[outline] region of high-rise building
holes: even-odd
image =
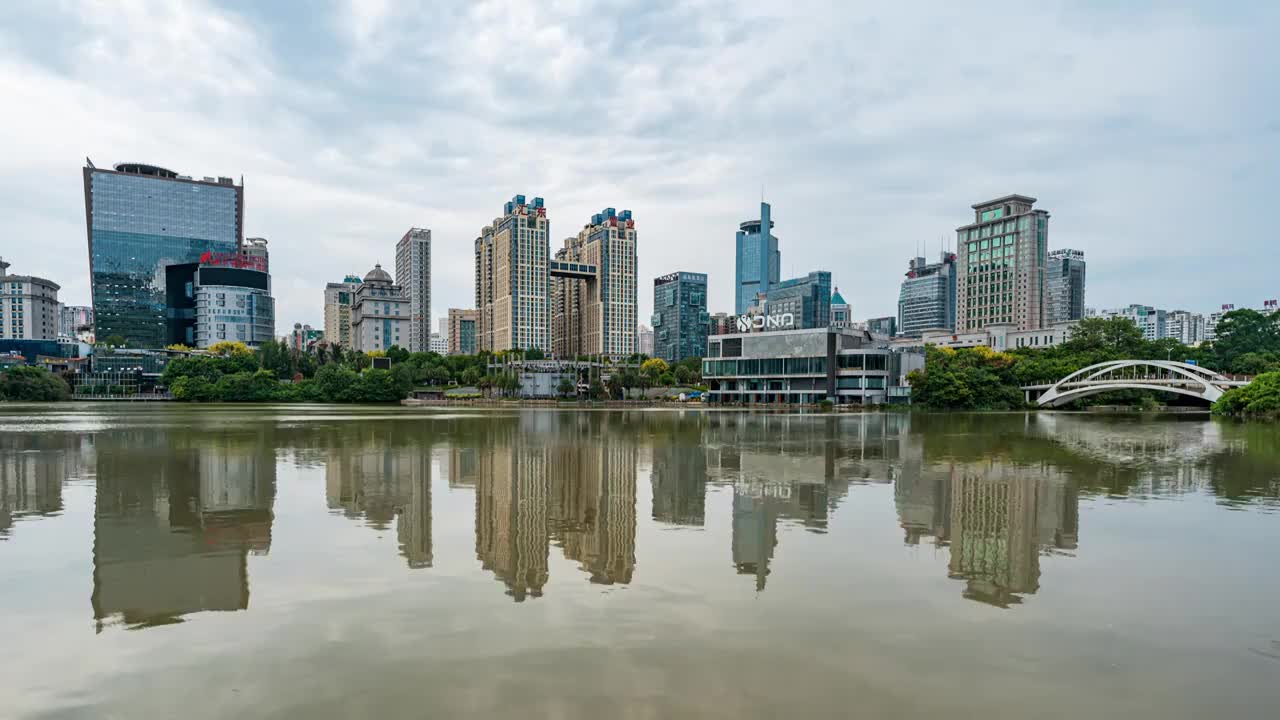
[[[300,352],[304,352],[308,350],[316,343],[324,339],[323,331],[317,329],[313,329],[309,324],[295,323],[292,331],[288,339],[289,348]]]
[[[674,363],[692,357],[701,358],[705,353],[710,320],[707,311],[707,275],[702,273],[674,272],[654,279],[653,356]]]
[[[709,335],[714,335],[729,334],[738,332],[735,322],[735,316],[721,312],[710,315],[710,320]]]
[[[654,343],[655,337],[653,328],[644,324],[640,324],[637,329],[637,352],[649,356],[653,356],[654,350]]]
[[[994,323],[1012,323],[1021,331],[1045,326],[1045,269],[1047,261],[1047,227],[1049,212],[1034,208],[1035,198],[1015,194],[973,205],[974,221],[957,229],[958,266],[956,332],[978,330]]]
[[[179,344],[203,349],[223,341],[241,342],[251,348],[275,339],[274,326],[275,310],[269,273],[260,268],[266,266],[256,261],[246,262],[237,254],[224,254],[217,257],[206,256],[205,262],[170,265],[165,268],[166,344]]]
[[[428,350],[431,327],[431,279],[431,230],[422,228],[410,228],[396,245],[396,283],[401,287],[409,302],[408,335],[406,348],[411,352],[424,352]]]
[[[244,239],[239,253],[246,266],[257,268],[269,273],[269,262],[268,241],[261,237],[249,237]]]
[[[65,338],[73,338],[82,337],[87,333],[92,334],[93,318],[92,308],[88,306],[70,306],[59,303],[58,307],[59,317],[59,323],[58,336]]]
[[[448,312],[447,321],[448,326],[447,337],[448,346],[447,351],[449,355],[474,355],[477,351],[477,311],[473,309],[464,309],[450,308]]]
[[[119,335],[132,347],[161,347],[166,337],[165,294],[165,266],[199,262],[206,253],[239,253],[243,240],[243,188],[228,177],[194,179],[160,167],[136,163],[116,164],[113,170],[100,169],[89,163],[83,170],[87,231],[96,336],[101,339]]]
[[[608,208],[593,216],[576,237],[568,238],[548,266],[552,281],[551,315],[552,351],[555,356],[564,358],[599,354],[622,357],[636,352],[637,287],[636,282],[636,230],[631,211]]]
[[[1167,311],[1149,306],[1137,304],[1132,304],[1124,308],[1116,309],[1103,309],[1099,314],[1103,318],[1121,317],[1134,323],[1142,332],[1145,339],[1150,340],[1158,340],[1167,336]]]
[[[912,258],[900,290],[897,327],[902,336],[919,337],[925,330],[946,329],[954,330],[956,325],[957,281],[956,254],[945,251],[940,254],[938,263],[928,263],[924,257]]]
[[[1059,249],[1049,253],[1046,274],[1046,326],[1064,322],[1083,319],[1085,310],[1085,294],[1086,264],[1083,251],[1071,249]]]
[[[1197,345],[1205,340],[1205,318],[1203,314],[1190,312],[1185,310],[1174,310],[1168,312],[1166,316],[1166,337],[1175,339],[1185,345]]]
[[[368,273],[357,287],[351,309],[351,333],[354,350],[365,352],[388,349],[392,346],[404,347],[409,335],[409,300],[404,295],[401,286],[394,284],[390,275],[378,265]]]
[[[0,339],[57,340],[61,321],[57,296],[60,286],[50,280],[33,276],[10,275],[6,272],[11,265],[0,258]]]
[[[475,293],[478,316],[478,350],[496,351],[539,348],[545,351],[551,349],[549,273],[549,221],[543,199],[535,196],[527,205],[525,195],[516,195],[504,205],[504,215],[483,228],[475,243]]]
[[[845,300],[836,287],[831,298],[831,326],[838,328],[846,328],[852,326],[851,306]]]
[[[761,201],[760,210],[760,219],[746,221],[740,224],[740,228],[736,235],[735,260],[735,314],[744,314],[754,305],[759,294],[768,292],[780,278],[780,256],[777,237],[772,234],[771,205]]]
[[[804,276],[774,283],[765,294],[764,315],[776,315],[790,313],[794,315],[794,328],[809,329],[829,326],[831,322],[831,302],[832,294],[831,273],[826,271],[813,271]]]
[[[360,277],[355,275],[347,275],[342,282],[327,282],[324,293],[324,336],[331,343],[335,343],[344,348],[351,349],[353,345],[351,330],[351,307],[354,301],[355,293],[362,281]]]

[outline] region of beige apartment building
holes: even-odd
[[[562,358],[600,354],[618,357],[637,353],[637,275],[636,230],[631,211],[608,208],[593,216],[576,237],[567,238],[550,265],[552,280],[552,349],[555,356]]]
[[[1035,198],[1015,194],[973,205],[974,222],[957,228],[957,307],[955,332],[960,333],[981,330],[992,324],[1012,324],[1018,330],[1032,330],[1046,325],[1045,288],[1047,257],[1047,211],[1033,208]]]
[[[537,196],[527,203],[524,195],[517,195],[504,205],[504,215],[483,228],[475,243],[475,276],[474,281],[477,317],[477,350],[539,349],[551,352],[549,273],[549,221],[543,199]]]

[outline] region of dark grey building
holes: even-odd
[[[897,335],[897,319],[893,316],[884,316],[886,317],[871,318],[867,320],[868,330],[873,334],[891,337]]]
[[[720,335],[709,338],[707,353],[703,363],[703,378],[708,387],[706,401],[711,403],[782,404],[810,404],[829,399],[838,404],[880,404],[890,402],[909,402],[910,392],[904,381],[907,372],[924,367],[923,351],[894,351],[877,341],[865,330],[822,327],[818,328]]]
[[[906,277],[901,286],[898,308],[897,329],[904,336],[919,337],[923,331],[943,328],[955,330],[957,280],[956,257],[954,253],[943,251],[937,263],[928,263],[924,257],[916,257],[911,259]]]
[[[794,315],[794,326],[798,328],[821,328],[831,325],[831,303],[832,294],[831,273],[826,271],[813,271],[805,276],[778,282],[765,294],[765,303],[763,309],[764,315],[779,315],[789,313]]]
[[[702,273],[674,272],[654,279],[654,313],[651,319],[654,334],[653,355],[672,363],[691,357],[701,357],[705,351],[709,327],[709,316],[707,310],[707,275]]]
[[[1084,319],[1086,266],[1083,251],[1071,249],[1062,249],[1049,252],[1046,274],[1046,300],[1047,326],[1067,321]]]

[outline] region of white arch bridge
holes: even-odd
[[[1040,407],[1057,407],[1088,396],[1110,391],[1130,389],[1163,391],[1193,397],[1210,404],[1219,399],[1226,390],[1246,385],[1252,380],[1228,377],[1200,366],[1176,361],[1142,360],[1119,360],[1095,364],[1077,371],[1053,384],[1023,386],[1028,402],[1035,401]]]

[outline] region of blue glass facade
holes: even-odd
[[[162,347],[166,339],[165,268],[170,265],[198,262],[204,252],[236,253],[241,239],[242,189],[227,179],[216,183],[185,180],[158,174],[143,174],[84,168],[86,215],[96,336],[104,338],[119,334],[133,347]]]
[[[652,318],[654,337],[654,355],[672,363],[691,357],[702,357],[705,352],[709,326],[709,316],[707,312],[707,275],[699,273],[678,272],[656,278],[654,282],[654,314]]]
[[[771,219],[771,206],[763,201],[760,207],[760,219],[742,223],[736,236],[735,277],[735,313],[744,314],[754,302],[758,293],[766,293],[780,280],[780,255],[777,238],[770,233],[774,224]]]
[[[796,328],[817,328],[830,326],[831,320],[831,273],[826,271],[814,271],[803,277],[791,279],[777,283],[768,291],[764,310],[766,315],[789,313],[795,314]]]

